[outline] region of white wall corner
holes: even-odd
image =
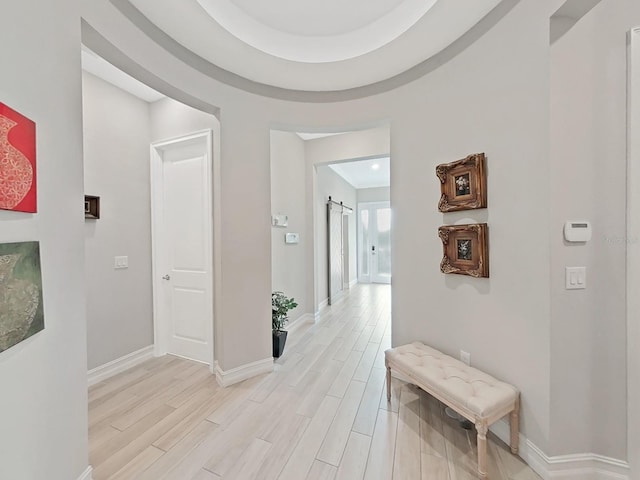
[[[96,384],[143,362],[153,357],[154,355],[154,346],[150,345],[95,368],[88,372],[88,382],[89,386]]]
[[[220,386],[225,387],[235,384],[252,377],[265,373],[269,373],[273,371],[274,367],[273,362],[273,358],[271,357],[247,364],[225,371],[224,372],[216,360],[215,367],[216,378]]]
[[[538,447],[530,441],[521,433],[520,438],[520,449],[519,456],[539,475],[545,480],[553,480],[557,479],[568,480],[630,480],[628,463],[618,460],[594,454],[575,454],[549,457]],[[509,443],[510,433],[509,422],[504,418],[490,426],[490,430],[505,443]]]
[[[79,476],[77,480],[92,480],[92,466],[88,466],[84,472]]]
[[[318,309],[315,313],[315,320],[318,321],[323,312],[327,309],[329,305],[328,303],[329,299],[327,297],[326,299],[325,299],[319,304]]]

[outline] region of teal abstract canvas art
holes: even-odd
[[[4,351],[31,336],[44,329],[44,317],[39,242],[0,243],[0,352]]]

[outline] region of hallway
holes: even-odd
[[[392,402],[387,404],[384,388],[384,350],[390,347],[390,285],[357,285],[337,304],[325,310],[318,323],[297,326],[290,332],[284,355],[275,362],[275,371],[222,390],[204,365],[170,356],[153,359],[89,388],[90,461],[94,479],[205,480],[223,479],[296,480],[310,479],[383,480],[465,480],[476,478],[475,431],[467,431],[445,415],[443,405],[417,388],[394,379]],[[492,435],[489,444],[489,479],[494,480],[540,480],[536,474]]]

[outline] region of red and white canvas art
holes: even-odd
[[[33,213],[37,212],[36,171],[36,152],[35,123],[29,119],[0,102],[0,209],[10,210]]]

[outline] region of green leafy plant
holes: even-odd
[[[272,331],[275,333],[283,328],[288,321],[287,312],[291,310],[298,306],[298,305],[293,298],[288,298],[283,292],[277,291],[272,293]]]

